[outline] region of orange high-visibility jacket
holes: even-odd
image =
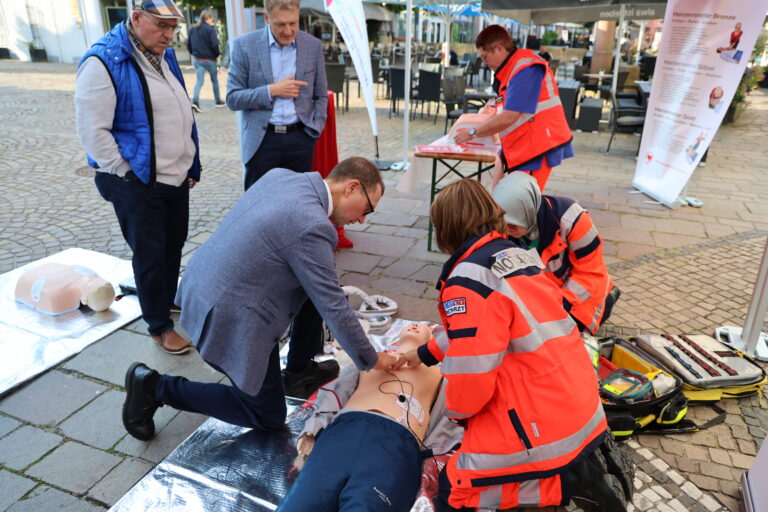
[[[528,49],[516,49],[495,74],[499,84],[502,101],[497,108],[502,108],[506,100],[507,88],[510,80],[522,69],[535,65],[543,65],[546,69],[535,114],[522,114],[514,124],[499,133],[501,140],[502,150],[508,168],[513,168],[540,156],[548,151],[571,141],[572,137],[559,96],[556,80],[546,61]]]
[[[461,447],[449,460],[447,472],[452,485],[449,501],[452,506],[503,508],[526,505],[543,506],[559,504],[571,497],[561,486],[560,475],[575,458],[587,455],[602,443],[607,427],[594,370],[574,322],[562,307],[559,290],[542,272],[542,263],[535,251],[528,251],[496,231],[481,238],[473,237],[446,263],[440,281],[440,313],[448,337],[433,339],[419,349],[420,358],[427,364],[442,362],[441,371],[447,380],[445,415],[454,420],[461,420],[466,428]]]
[[[603,244],[588,212],[572,199],[552,196],[542,196],[542,202],[537,215],[537,224],[539,232],[539,244],[537,249],[546,267],[546,275],[559,286],[562,295],[564,308],[594,335],[602,322],[606,297],[615,284],[610,277],[603,256]]]

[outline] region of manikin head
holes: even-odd
[[[397,353],[404,354],[421,346],[428,342],[432,336],[432,331],[428,326],[418,323],[412,323],[405,327],[401,332],[398,345]]]
[[[264,5],[264,15],[265,21],[269,24],[273,37],[281,47],[289,45],[293,42],[299,29],[300,0],[265,0]]]
[[[367,159],[360,157],[351,157],[340,162],[330,173],[326,179],[333,198],[333,210],[331,216],[332,221],[338,226],[342,226],[356,222],[363,223],[366,216],[373,212],[384,192],[384,185],[379,170]]]
[[[81,294],[81,303],[96,311],[103,311],[109,308],[115,297],[115,291],[113,286],[108,282],[95,274],[83,280]]]
[[[180,22],[185,21],[182,13],[172,0],[136,0],[131,18],[131,25],[135,35],[142,45],[155,54],[160,55],[172,44],[174,36],[178,29]]]

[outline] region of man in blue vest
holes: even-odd
[[[182,355],[190,350],[190,345],[176,333],[170,314],[177,287],[182,249],[187,236],[189,211],[189,191],[199,180],[201,170],[197,132],[191,106],[182,75],[171,44],[183,16],[172,0],[136,0],[129,20],[119,24],[93,45],[82,59],[77,73],[75,97],[77,132],[88,157],[89,164],[97,170],[95,182],[100,195],[113,205],[123,236],[133,252],[132,264],[141,309],[151,337],[165,352]]]

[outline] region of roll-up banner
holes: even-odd
[[[378,135],[376,113],[374,101],[371,62],[364,11],[361,0],[325,0],[326,10],[331,16],[343,38],[353,62],[365,100],[374,137]]]
[[[637,189],[671,208],[678,206],[677,199],[699,163],[721,123],[744,72],[768,9],[768,0],[668,0],[664,19],[663,36],[653,76],[642,140],[633,183]]]

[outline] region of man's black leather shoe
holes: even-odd
[[[163,404],[145,391],[144,383],[153,376],[157,376],[158,372],[149,368],[143,363],[135,362],[128,369],[125,377],[126,399],[123,406],[122,418],[125,429],[135,438],[144,441],[151,439],[155,434],[155,425],[153,419],[155,411]]]
[[[339,366],[337,361],[333,359],[319,362],[310,361],[309,365],[301,372],[295,372],[287,370],[283,370],[282,375],[286,395],[292,397],[305,399],[312,395],[320,386],[338,377],[339,373]]]

